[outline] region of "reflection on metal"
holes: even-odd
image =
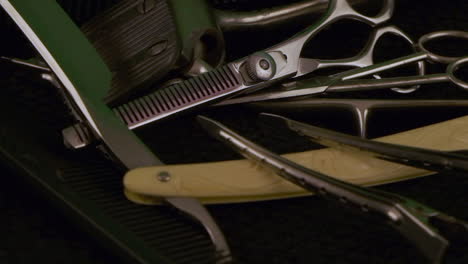
[[[285,111],[301,109],[301,110],[306,111],[312,109],[324,109],[337,108],[350,111],[353,114],[355,123],[359,130],[359,135],[363,138],[367,137],[369,117],[373,110],[380,109],[391,109],[414,108],[448,107],[468,107],[468,100],[389,100],[367,99],[308,99],[306,100],[302,100],[286,102],[268,102],[251,104],[254,107],[259,108],[265,111]]]
[[[212,217],[204,206],[197,200],[192,198],[176,197],[169,197],[164,200],[174,207],[185,213],[192,218],[200,223],[205,229],[209,235],[214,245],[218,255],[217,257],[218,259],[217,264],[222,264],[231,262],[231,254],[230,249],[223,234],[218,226]]]
[[[65,146],[72,149],[78,149],[83,148],[87,146],[93,142],[93,137],[91,133],[88,128],[84,125],[80,123],[78,123],[63,130],[62,133],[63,138]]]
[[[27,67],[33,69],[42,71],[47,72],[51,72],[51,69],[48,67],[40,65],[16,58],[12,58],[3,56],[1,56],[0,59],[11,63]]]
[[[335,22],[345,19],[354,19],[375,27],[388,21],[392,17],[395,6],[395,0],[385,0],[379,13],[372,17],[364,15],[354,10],[347,0],[330,0],[328,9],[318,21],[293,37],[261,52],[269,55],[272,59],[270,67],[276,66],[277,70],[265,81],[254,81],[250,79],[246,67],[250,58],[257,53],[227,64],[210,72],[189,79],[179,84],[160,89],[148,95],[136,99],[114,109],[114,111],[121,119],[126,124],[132,129],[167,118],[176,114],[191,111],[197,108],[212,104],[242,92],[250,92],[267,87],[280,81],[301,76],[315,71],[318,67],[301,67],[302,58],[301,53],[307,42],[317,34]],[[350,61],[345,59],[332,62],[333,66],[342,65],[349,65]]]
[[[465,238],[468,233],[468,224],[429,207],[404,197],[383,191],[362,187],[342,181],[332,177],[302,166],[276,154],[250,141],[219,123],[205,117],[199,117],[199,121],[203,128],[215,138],[223,142],[229,147],[243,156],[256,162],[261,166],[271,169],[282,178],[318,195],[340,204],[344,207],[353,208],[365,216],[379,219],[384,223],[389,224],[417,246],[424,255],[433,263],[440,263],[449,244],[449,240],[458,237],[450,230],[459,230]],[[449,227],[449,232],[443,227]],[[439,225],[443,228],[438,229]]]
[[[206,73],[213,70],[213,67],[201,59],[195,59],[192,65],[189,69],[185,74],[188,76],[193,77],[197,76],[201,74]]]
[[[351,70],[346,71],[330,76],[323,76],[281,84],[286,89],[269,91],[260,93],[242,96],[228,100],[222,101],[217,105],[225,105],[255,102],[315,95],[321,94],[330,91],[338,92],[343,90],[348,91],[343,86],[342,81],[360,77],[355,73],[360,73],[374,70],[374,59],[373,59],[375,48],[379,40],[384,36],[391,34],[399,37],[406,41],[414,47],[414,43],[408,35],[393,25],[375,29],[369,40],[365,47],[360,53],[353,57],[340,60],[323,60],[304,58],[300,58],[300,64],[297,76],[303,76],[315,70],[320,69],[340,66],[356,68]],[[422,60],[417,63],[418,74],[422,77],[425,73],[425,64]],[[391,87],[398,92],[411,92],[420,87],[418,86],[404,89]],[[394,64],[387,67],[395,67],[400,66]],[[378,73],[375,71],[367,75]],[[380,79],[378,75],[373,76]],[[386,67],[381,70],[389,69]]]
[[[0,0],[0,4],[15,22],[34,46],[51,69],[54,74],[43,74],[43,78],[50,80],[67,93],[73,102],[73,107],[79,115],[83,116],[91,131],[102,140],[119,162],[129,169],[140,167],[158,165],[163,164],[136,136],[117,120],[108,106],[104,104],[99,92],[94,88],[107,89],[106,82],[99,82],[105,79],[102,75],[88,79],[91,74],[83,76],[76,69],[81,62],[73,61],[74,56],[83,54],[79,52],[68,52],[67,56],[58,56],[56,46],[49,47],[48,43],[56,43],[58,35],[62,41],[62,34],[69,37],[67,41],[75,40],[70,45],[74,44],[83,49],[85,54],[92,51],[90,44],[78,33],[82,33],[71,22],[64,25],[52,23],[55,27],[46,31],[31,27],[35,18],[43,22],[45,18],[42,12],[49,13],[47,17],[67,22],[70,20],[55,1],[17,0]],[[208,230],[217,248],[222,248],[228,255],[229,251],[226,244],[217,245],[224,240],[224,236],[206,209],[197,200],[186,198],[185,203],[173,202],[170,198],[166,201],[184,212],[195,217],[203,216],[198,220]],[[82,71],[92,71],[102,70],[99,66],[102,62],[90,54],[85,62],[92,65],[93,69],[89,69],[80,64]],[[78,147],[85,144],[85,140],[80,143],[75,138],[69,142]],[[30,16],[24,15],[28,11]],[[41,8],[32,8],[36,5]],[[65,135],[70,135],[68,130]]]
[[[431,171],[451,174],[452,173],[458,173],[462,175],[468,174],[468,156],[451,152],[447,152],[390,143],[371,140],[349,135],[331,130],[318,127],[286,118],[282,116],[264,113],[260,115],[264,121],[272,122],[295,132],[299,135],[321,145],[344,151],[352,155],[357,154],[366,155],[374,158]]]
[[[259,11],[239,12],[220,10],[215,10],[215,17],[219,26],[225,31],[249,30],[254,29],[260,29],[273,26],[282,25],[289,22],[295,21],[302,18],[319,15],[326,11],[329,0],[307,0],[287,5],[271,8]],[[362,4],[370,0],[350,0],[350,4]]]
[[[372,64],[368,66],[347,71],[327,77],[319,77],[296,82],[288,86],[288,90],[283,90],[256,94],[237,98],[221,103],[222,105],[264,101],[308,96],[320,94],[346,92],[386,89],[390,88],[401,93],[408,93],[413,91],[421,85],[445,82],[450,82],[468,91],[468,83],[457,77],[457,71],[468,66],[468,57],[446,57],[430,51],[425,46],[428,41],[446,37],[468,40],[468,32],[462,31],[438,31],[427,34],[420,38],[418,46],[421,51],[413,54],[376,64]],[[389,78],[365,79],[356,79],[362,77],[379,73],[405,65],[414,63],[418,61],[419,69],[419,75]],[[450,63],[445,73],[435,74],[425,74],[425,68],[423,63],[427,60],[440,63]],[[412,87],[408,89],[398,88],[395,87]],[[308,63],[309,66],[317,63]]]

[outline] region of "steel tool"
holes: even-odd
[[[368,121],[372,117],[376,118],[374,112],[375,110],[400,111],[403,109],[438,109],[446,107],[461,109],[466,109],[468,106],[468,100],[435,100],[431,99],[427,100],[419,99],[410,100],[374,99],[347,99],[325,98],[302,98],[298,100],[284,101],[270,101],[260,102],[249,104],[257,110],[268,112],[279,112],[283,113],[292,112],[299,110],[304,112],[308,112],[316,110],[332,109],[336,110],[338,109],[347,111],[353,115],[353,121],[355,126],[358,130],[359,135],[363,138],[367,137],[369,128],[373,125]]]
[[[438,211],[407,198],[395,194],[367,188],[363,188],[331,177],[313,170],[306,168],[267,150],[235,133],[222,125],[206,117],[198,117],[200,124],[212,135],[243,156],[257,162],[262,166],[270,168],[283,178],[323,197],[359,211],[366,215],[373,216],[389,224],[415,244],[432,263],[440,263],[449,244],[448,238],[458,241],[460,237],[467,237],[468,231],[468,224]]]
[[[291,86],[287,90],[262,93],[233,99],[222,104],[228,104],[254,102],[269,100],[290,98],[338,92],[360,91],[391,88],[443,82],[451,82],[464,89],[468,89],[468,84],[456,76],[456,71],[467,64],[468,57],[449,57],[440,55],[430,51],[426,46],[429,41],[445,38],[453,38],[468,39],[468,32],[462,31],[439,31],[425,35],[419,39],[418,46],[421,51],[411,55],[391,60],[366,67],[351,70],[328,77],[323,77],[300,81]],[[405,77],[366,79],[353,80],[354,79],[371,75],[412,63],[424,61],[425,60],[447,64],[450,63],[446,73]],[[415,90],[410,88],[409,92]],[[405,90],[398,89],[400,92]]]
[[[362,21],[372,26],[382,24],[391,18],[394,8],[394,0],[385,0],[383,9],[376,17],[369,17],[361,14],[354,10],[346,0],[331,0],[327,11],[318,22],[286,41],[260,52],[255,53],[245,58],[235,61],[215,70],[159,90],[151,94],[115,108],[114,112],[132,129],[206,104],[213,103],[247,90],[251,92],[268,86],[281,80],[302,76],[321,68],[340,65],[344,66],[358,64],[361,60],[351,59],[324,62],[319,64],[314,60],[301,57],[301,53],[304,46],[311,38],[328,26],[341,19],[353,19]]]
[[[21,13],[32,12],[33,5],[29,5],[27,11],[17,9],[27,9],[16,2],[4,0],[1,4],[20,27],[38,50],[49,67],[38,65],[15,59],[3,58],[9,61],[42,70],[44,79],[49,80],[62,91],[80,123],[63,131],[65,139],[70,146],[77,148],[84,146],[94,138],[101,138],[105,143],[107,153],[117,161],[130,169],[135,167],[160,164],[160,160],[119,124],[114,124],[114,116],[108,116],[109,110],[102,100],[105,96],[109,100],[109,80],[112,88],[111,98],[117,98],[133,89],[132,87],[147,83],[160,77],[160,72],[154,72],[150,75],[142,74],[163,62],[157,59],[168,52],[172,55],[167,57],[169,66],[173,64],[177,56],[173,56],[174,42],[174,24],[165,21],[172,26],[164,27],[157,14],[168,14],[167,4],[157,5],[155,1],[123,1],[86,24],[82,29],[113,73],[112,79],[109,72],[95,69],[103,65],[98,59],[91,62],[70,54],[59,54],[54,50],[55,36],[40,31],[47,26],[40,27],[38,22],[28,25]],[[201,222],[207,230],[217,249],[221,254],[229,257],[229,249],[221,232],[207,211],[196,200],[188,198],[168,198],[164,200]],[[178,23],[181,35],[195,37],[190,32],[197,31],[196,38],[202,39],[206,32],[219,42],[219,33],[208,16],[206,5],[199,5],[199,12],[207,19],[196,23]],[[138,39],[143,51],[133,52],[127,49],[136,43],[128,40],[130,35],[121,36],[122,32],[130,32],[137,35],[133,40]],[[192,46],[193,42],[183,38],[184,55],[189,57],[201,50]],[[63,17],[63,13],[53,3],[36,10],[53,10],[54,17]],[[80,71],[88,68],[91,63],[93,71],[102,79],[96,79]],[[139,29],[148,29],[153,27],[160,29],[163,33],[149,35]],[[218,56],[211,61],[199,54],[193,55],[216,65],[221,61],[223,56]],[[88,55],[94,53],[81,38],[75,44],[80,44]],[[172,7],[187,4],[183,1],[171,1]],[[77,31],[73,28],[70,33],[69,39],[74,39]],[[124,19],[132,17],[136,18],[140,23],[133,23]],[[140,72],[141,65],[148,65],[149,61],[154,64]],[[166,73],[172,66],[156,68]],[[175,20],[182,21],[184,16],[179,13]],[[88,66],[76,69],[81,62]],[[283,8],[284,14],[291,13]],[[54,30],[58,35],[62,31]],[[185,6],[177,9],[186,10]],[[67,21],[66,26],[73,26]],[[46,19],[41,22],[47,24]],[[123,50],[127,51],[123,57]],[[115,54],[122,55],[117,58]],[[123,153],[133,153],[128,155]]]
[[[263,30],[267,27],[286,24],[295,22],[301,18],[310,20],[310,15],[318,15],[326,11],[328,4],[328,0],[307,0],[303,1],[297,2],[294,3],[256,11],[235,11],[215,9],[214,14],[217,23],[223,31],[250,31],[253,29]],[[350,0],[349,2],[354,5],[359,5],[368,4],[369,0]]]
[[[66,14],[55,1],[19,0],[0,0],[0,4],[29,40],[50,68],[51,73],[43,73],[44,78],[50,80],[65,96],[80,124],[85,124],[92,136],[102,140],[101,147],[115,163],[116,168],[131,169],[144,166],[159,165],[163,163],[126,127],[118,120],[107,105],[102,100],[110,86],[111,74],[90,44]],[[190,198],[177,198],[165,197],[165,201],[202,224],[211,238],[215,249],[221,257],[220,261],[230,261],[230,250],[221,231],[206,208],[201,205],[197,200]],[[69,49],[62,49],[65,42]],[[68,52],[74,50],[80,52]]]
[[[361,152],[376,158],[418,168],[439,172],[468,174],[468,160],[466,155],[459,154],[455,152],[447,152],[407,146],[369,140],[326,129],[321,128],[296,121],[277,115],[263,113],[261,116],[263,120],[285,127],[313,141],[322,145],[335,148],[346,151]]]
[[[296,197],[310,194],[299,187],[278,177],[271,171],[255,164],[248,160],[230,160],[230,161],[152,166],[130,170],[124,177],[124,186],[127,197],[135,203],[148,204],[161,204],[160,196],[183,197],[196,197],[204,203],[235,203]],[[373,158],[360,151],[347,152],[332,148],[321,149],[281,155],[285,158],[306,167],[315,169],[323,173],[344,181],[363,186],[372,186],[427,176],[435,172],[402,165],[392,162]],[[425,149],[435,149],[447,152],[455,152],[462,149],[468,149],[468,115],[458,118],[375,139],[376,141],[408,146]],[[154,176],[163,173],[170,176],[170,181],[155,181]],[[285,141],[290,140],[290,135],[281,132]],[[278,128],[267,130],[276,132]],[[454,174],[446,174],[447,178]]]
[[[248,28],[270,27],[282,23],[294,21],[301,17],[315,17],[325,11],[328,1],[318,0],[309,0],[297,3],[275,7],[267,11],[256,11],[244,12],[220,10],[212,8],[207,0],[123,0],[95,16],[84,24],[81,29],[101,56],[104,61],[113,73],[111,87],[105,99],[106,103],[115,106],[124,102],[136,94],[141,94],[148,91],[154,85],[166,85],[172,77],[182,75],[191,77],[211,70],[223,64],[226,53],[223,32]],[[368,2],[366,0],[349,0],[352,4]],[[91,10],[93,4],[81,3],[85,8]]]

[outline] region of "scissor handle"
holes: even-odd
[[[264,51],[268,53],[278,51],[283,53],[285,58],[287,58],[287,65],[277,72],[273,79],[280,78],[292,74],[296,74],[299,69],[299,61],[302,50],[305,44],[314,36],[329,25],[339,20],[348,18],[360,21],[373,26],[386,22],[392,17],[394,10],[395,0],[384,0],[384,5],[378,15],[371,17],[361,14],[353,8],[347,0],[330,0],[327,11],[318,22],[291,38]]]
[[[317,69],[324,68],[340,66],[348,66],[361,67],[361,68],[370,66],[374,64],[374,57],[373,57],[377,43],[380,39],[382,37],[388,33],[398,36],[402,38],[412,45],[414,51],[417,52],[417,46],[413,40],[405,33],[400,29],[394,26],[387,26],[375,30],[373,34],[363,50],[356,56],[347,59],[339,60],[317,60]],[[410,88],[401,88],[393,87],[392,90],[399,93],[409,93],[413,92],[421,86],[418,85]],[[417,62],[418,70],[418,75],[423,76],[426,72],[426,68],[425,61],[422,60]],[[341,75],[346,76],[347,71],[340,74],[336,74],[335,76],[338,77]]]
[[[332,60],[327,60],[311,59],[316,61],[317,65],[317,69],[332,67],[343,66],[362,67],[366,67],[374,64],[374,55],[376,46],[378,42],[384,35],[388,34],[392,34],[396,36],[400,37],[407,41],[416,51],[416,47],[415,43],[408,35],[398,28],[394,26],[386,26],[376,29],[373,33],[369,40],[365,46],[358,55],[348,58],[344,59]],[[422,69],[422,65],[420,65],[420,74],[423,74],[424,69]]]
[[[394,26],[386,26],[374,30],[371,36],[363,49],[355,56],[349,58],[332,60],[325,60],[309,58],[300,58],[300,63],[298,72],[296,77],[302,76],[318,69],[321,69],[333,67],[366,67],[374,64],[374,54],[376,46],[378,42],[384,35],[388,34],[392,34],[400,37],[407,41],[416,50],[416,46],[414,42],[408,35],[398,28]],[[424,63],[419,63],[419,74],[424,74]],[[340,74],[334,75],[339,76]]]
[[[421,51],[426,53],[427,56],[431,61],[445,64],[449,64],[455,62],[463,57],[454,57],[444,56],[431,51],[426,46],[428,42],[438,39],[447,38],[455,38],[464,39],[468,40],[468,32],[465,31],[447,30],[445,31],[438,31],[427,34],[421,37],[418,42],[418,46]]]
[[[311,37],[332,23],[342,19],[352,19],[360,21],[370,25],[375,26],[381,24],[390,20],[393,15],[395,6],[395,0],[384,0],[383,6],[380,11],[377,15],[372,17],[362,14],[354,9],[350,3],[346,0],[330,0],[328,10],[327,12],[319,22],[305,31],[304,34],[306,36],[301,36],[304,43],[308,41]]]
[[[395,9],[395,0],[384,0],[382,9],[377,15],[372,17],[364,15],[354,9],[348,1],[349,0],[330,0],[329,6],[335,5],[335,11],[336,9],[335,16],[342,18],[350,18],[359,20],[373,26],[386,22],[392,17]]]
[[[453,83],[466,90],[468,90],[468,83],[464,81],[457,77],[455,73],[461,68],[463,67],[467,67],[468,65],[468,57],[464,57],[452,63],[448,66],[447,71],[447,75],[448,77]]]

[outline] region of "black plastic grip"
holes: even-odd
[[[180,56],[180,46],[173,14],[166,0],[153,0],[149,1],[139,0],[123,0],[83,25],[82,30],[98,52],[113,74],[110,90],[105,100],[112,105],[123,102],[129,94],[145,89],[164,78],[168,72],[176,67],[176,63]]]

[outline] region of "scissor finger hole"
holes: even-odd
[[[385,34],[377,43],[375,49],[375,53],[374,57],[376,63],[384,62],[392,59],[408,55],[415,52],[415,45],[400,35],[392,34]],[[385,78],[389,78],[397,76],[403,76],[424,75],[426,70],[425,63],[422,61],[415,64],[409,64],[379,73]],[[398,87],[393,88],[391,90],[399,93],[406,94],[411,93],[417,90],[421,86],[416,86],[402,88]],[[379,51],[386,51],[384,52],[377,52]]]
[[[349,0],[346,5],[342,3],[338,2],[340,0],[330,0],[330,4],[339,4],[338,8],[341,13],[355,18],[370,25],[377,25],[388,21],[392,16],[394,12],[395,6],[395,0],[368,1],[365,2],[372,8],[366,10],[362,13],[357,10],[349,4]],[[369,13],[369,10],[375,11],[374,4],[380,4],[379,12],[374,16],[363,14],[364,13]],[[359,9],[359,7],[356,8]]]
[[[427,34],[420,38],[418,43],[419,47],[422,51],[426,53],[431,61],[440,63],[449,64],[454,62],[461,58],[468,55],[468,32],[462,31],[440,31]]]
[[[466,79],[462,79],[462,76],[466,78],[467,75],[468,77],[468,57],[465,57],[461,59],[456,61],[449,65],[447,72],[448,76],[452,82],[461,87],[464,89],[468,90],[468,83]]]
[[[415,52],[415,48],[414,43],[411,43],[400,35],[389,33],[387,33],[380,37],[375,46],[373,54],[373,57],[375,64],[381,63],[401,57],[406,56]],[[393,68],[379,73],[383,77],[387,78],[401,76],[411,76],[419,73],[418,68],[413,64],[409,64]]]
[[[321,31],[308,41],[303,48],[301,55],[301,57],[308,58],[312,58],[322,60],[337,60],[354,56],[364,47],[372,32],[372,28],[364,23],[350,19],[343,19],[332,24],[326,29]]]
[[[396,87],[391,89],[392,91],[403,94],[408,94],[414,92],[420,88],[420,85],[416,85],[408,88],[402,88]],[[418,73],[421,76],[425,75],[426,71],[426,65],[424,61],[420,61],[417,63]]]
[[[362,15],[370,17],[374,17],[380,14],[382,10],[382,9],[386,8],[386,5],[385,0],[364,1],[362,1],[364,0],[348,0],[348,2],[356,12],[360,13]]]

